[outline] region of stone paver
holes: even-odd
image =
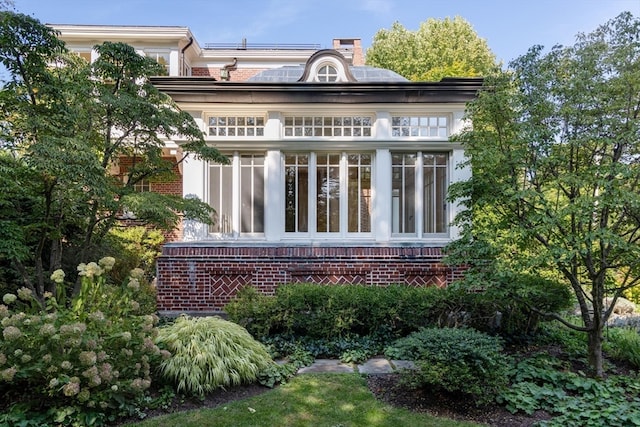
[[[387,374],[393,372],[393,367],[386,358],[372,358],[363,364],[358,366],[358,372],[366,374]]]
[[[391,360],[390,362],[394,369],[395,372],[395,370],[408,369],[416,369],[416,365],[413,361],[397,360]]]
[[[411,361],[395,360],[389,360],[383,357],[374,357],[366,362],[357,366],[357,372],[365,374],[389,374],[397,371],[401,369],[415,369],[415,363]],[[352,364],[346,364],[334,359],[316,359],[312,365],[299,369],[297,373],[353,373],[355,369]]]

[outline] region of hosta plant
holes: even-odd
[[[258,342],[241,326],[217,317],[195,317],[181,316],[173,323],[160,328],[156,343],[170,352],[172,356],[161,363],[161,371],[164,377],[175,383],[178,391],[186,394],[201,395],[226,386],[256,382],[260,373],[270,368],[274,363],[265,346]]]

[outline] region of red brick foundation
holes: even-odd
[[[462,269],[448,268],[441,263],[442,254],[440,248],[416,246],[341,246],[337,247],[321,246],[269,245],[250,246],[246,244],[199,242],[195,243],[171,243],[164,246],[163,252],[157,263],[158,310],[161,314],[172,315],[183,313],[205,313],[220,312],[242,286],[251,285],[266,294],[273,294],[278,285],[286,283],[351,284],[360,284],[372,286],[384,286],[392,284],[404,284],[412,286],[445,286],[462,276]]]

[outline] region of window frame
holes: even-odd
[[[283,189],[286,184],[287,167],[286,156],[291,155],[308,155],[308,179],[307,198],[308,208],[307,231],[287,231],[286,221],[287,197],[283,197],[283,239],[291,239],[310,238],[314,240],[349,238],[373,238],[373,200],[375,157],[375,151],[358,151],[330,150],[329,151],[281,152],[281,161],[283,173]],[[354,155],[360,156],[368,156],[368,166],[369,184],[369,196],[368,217],[369,231],[349,231],[349,157]],[[338,208],[338,231],[319,231],[318,220],[319,211],[317,203],[320,199],[319,192],[319,172],[323,167],[329,176],[330,168],[337,168],[339,185],[337,194]],[[319,161],[319,156],[340,156],[337,163]],[[359,214],[357,223],[361,224],[363,220]],[[358,207],[362,210],[361,202],[358,198]],[[331,226],[327,223],[326,230],[330,230]],[[330,217],[330,211],[325,213]],[[359,179],[359,185],[363,181]],[[360,165],[359,170],[364,166]]]

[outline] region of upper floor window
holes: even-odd
[[[260,137],[264,136],[264,131],[265,121],[264,117],[256,116],[211,116],[208,125],[209,136],[219,136],[242,137],[246,136],[253,137]]]
[[[422,116],[392,116],[392,136],[397,137],[440,137],[444,138],[449,136],[448,120],[446,116],[441,116],[426,115]]]
[[[372,117],[366,116],[286,116],[284,122],[284,137],[372,137]]]
[[[338,73],[336,68],[330,65],[323,65],[318,69],[317,76],[317,80],[320,82],[333,82],[337,81],[338,77]]]
[[[170,75],[170,53],[167,51],[149,51],[145,50],[145,56],[153,59],[161,65],[165,67],[166,71],[166,75]]]

